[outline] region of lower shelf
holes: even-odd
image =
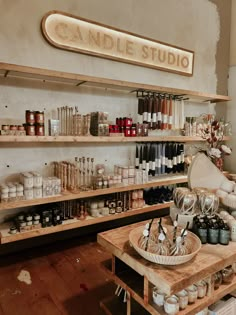
[[[100,217],[96,218],[89,216],[87,216],[85,220],[74,219],[65,221],[60,225],[42,228],[14,234],[10,234],[9,231],[11,224],[7,223],[0,224],[0,243],[2,244],[9,243],[17,241],[35,237],[48,234],[59,232],[73,229],[101,223],[110,221],[124,218],[150,212],[153,212],[157,210],[168,208],[174,203],[172,202],[168,202],[161,204],[157,204],[150,206],[146,206],[142,208],[130,210],[129,211],[107,216]]]
[[[143,281],[137,273],[135,274],[132,269],[128,267],[125,272],[119,273],[114,275],[111,270],[111,260],[103,262],[102,266],[113,280],[116,283],[129,292],[130,296],[138,302],[142,307],[146,309],[148,315],[149,314],[158,315],[162,315],[166,314],[163,307],[159,307],[151,301],[146,305],[145,305],[143,297],[143,293],[141,293],[140,289],[143,285]],[[185,310],[178,311],[178,315],[194,315],[198,312],[214,303],[223,297],[236,289],[236,275],[231,284],[223,284],[216,290],[214,292],[212,296],[206,296],[201,299],[197,299],[197,301],[193,304],[188,305]],[[135,286],[131,285],[135,282]]]
[[[127,304],[122,301],[118,296],[112,296],[114,297],[107,298],[107,299],[100,302],[100,307],[104,310],[105,314],[110,315],[123,315],[127,314]],[[134,300],[131,299],[130,304],[130,315],[148,315],[150,314]]]

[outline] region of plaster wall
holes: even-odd
[[[217,1],[199,0],[145,0],[122,0],[118,1],[104,0],[50,0],[46,1],[28,0],[8,1],[0,0],[0,60],[5,62],[110,78],[193,90],[212,93],[216,93],[221,88],[225,90],[225,80],[219,85],[218,60],[226,61],[228,45],[222,51],[222,17],[229,13],[231,1],[225,1],[224,9]],[[195,51],[194,73],[192,77],[187,77],[165,72],[67,51],[57,49],[49,45],[42,36],[40,28],[40,23],[44,14],[51,10],[59,10],[86,18],[144,36]],[[78,87],[25,80],[0,78],[0,123],[23,123],[25,109],[45,110],[49,117],[53,117],[56,108],[64,105],[77,106],[82,114],[95,110],[108,111],[111,120],[118,116],[136,115],[137,101],[135,96],[122,94],[115,91]],[[45,175],[50,172],[49,165],[51,161],[66,159],[73,160],[75,156],[94,156],[97,163],[106,163],[108,170],[112,170],[113,164],[117,163],[122,164],[133,163],[135,145],[120,144],[116,145],[86,145],[46,144],[41,146],[35,145],[2,145],[0,157],[0,181],[14,178],[15,174],[23,171],[36,170],[42,171]],[[197,115],[207,112],[215,112],[215,106],[192,104],[186,105],[186,115]],[[4,217],[6,213],[1,213],[0,218]]]

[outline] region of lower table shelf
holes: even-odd
[[[167,315],[162,307],[158,307],[150,298],[148,303],[145,303],[144,298],[144,278],[137,273],[131,268],[129,268],[126,264],[119,260],[118,261],[123,266],[122,268],[118,267],[116,263],[112,268],[112,260],[107,260],[102,263],[102,266],[117,285],[120,285],[123,289],[127,291],[130,297],[136,301],[142,308],[146,310],[146,314],[161,315]],[[185,309],[178,312],[178,315],[194,315],[198,312],[214,303],[223,297],[231,292],[236,289],[236,275],[233,280],[230,284],[223,284],[216,290],[214,290],[212,296],[206,296],[202,299],[198,299],[194,304],[189,304]],[[115,315],[120,313],[113,312],[115,313],[106,313],[110,315]],[[113,267],[115,269],[115,273],[111,272]],[[120,314],[126,314],[127,309]],[[122,305],[123,309],[124,310],[124,305]],[[117,257],[115,259],[117,262]],[[118,300],[115,301],[118,303]],[[133,314],[132,312],[129,314]]]
[[[104,310],[105,314],[110,315],[123,315],[127,314],[127,304],[123,302],[121,298],[117,296],[113,296],[108,298],[107,299],[100,302],[100,307]],[[149,315],[149,313],[139,305],[136,301],[131,299],[128,303],[131,303],[130,314],[131,315]]]

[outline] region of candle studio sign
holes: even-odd
[[[105,58],[157,69],[170,72],[173,72],[188,76],[193,76],[193,70],[194,54],[192,51],[173,46],[131,33],[123,31],[84,19],[72,15],[57,11],[50,11],[42,18],[42,30],[45,37],[53,46],[63,49],[101,57]]]

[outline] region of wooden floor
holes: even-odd
[[[75,240],[68,240],[42,248],[36,248],[12,255],[5,256],[0,258],[0,315],[57,315],[61,314],[70,315],[105,315],[99,306],[99,301],[113,294],[115,287],[100,266],[100,262],[111,257],[96,242],[96,236],[92,236]],[[22,269],[28,271],[30,275],[32,283],[28,284],[17,279]]]

